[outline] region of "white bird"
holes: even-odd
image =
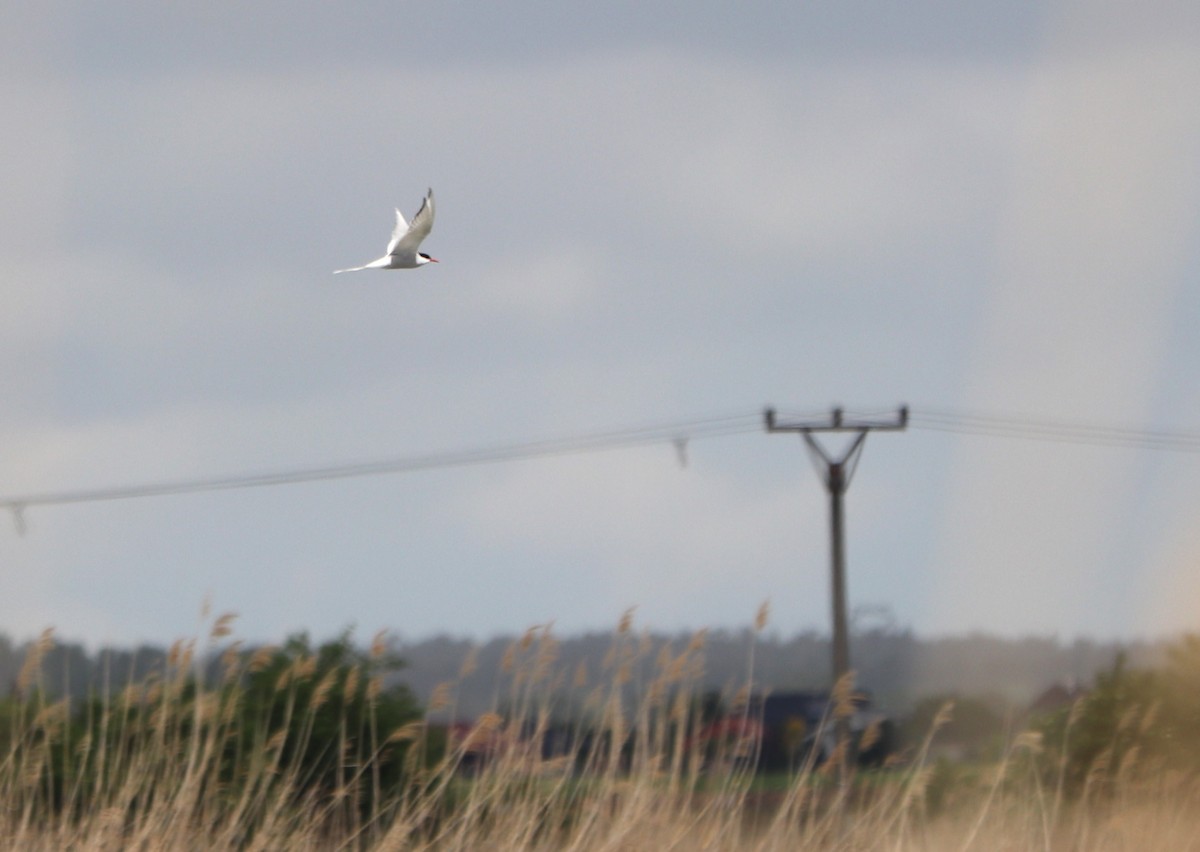
[[[429,189],[420,208],[410,224],[406,222],[400,210],[396,209],[396,224],[385,255],[363,266],[336,270],[334,274],[367,269],[402,269],[415,268],[437,260],[429,255],[418,250],[421,243],[429,234],[432,228],[435,213],[433,191]]]

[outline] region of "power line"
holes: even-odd
[[[34,493],[0,497],[0,506],[14,512],[20,524],[20,512],[29,507],[93,502],[294,484],[419,471],[596,451],[607,449],[709,438],[761,430],[758,413],[670,423],[653,424],[563,438],[346,464],[207,478],[185,479],[133,485]]]
[[[20,529],[23,510],[29,507],[105,501],[285,485],[450,468],[666,443],[674,444],[682,464],[686,462],[686,446],[689,441],[761,431],[761,412],[756,412],[692,420],[652,423],[575,436],[352,463],[205,478],[184,479],[87,489],[38,492],[0,496],[0,509],[11,510]],[[1120,427],[1076,422],[1053,421],[930,409],[914,409],[909,412],[908,428],[983,436],[1188,453],[1200,452],[1200,433]],[[861,422],[875,420],[886,412],[875,410],[845,410],[845,417]],[[819,412],[785,411],[778,416],[791,420],[809,420],[823,415]]]
[[[1111,426],[1079,422],[1040,420],[1001,416],[921,409],[913,411],[910,421],[910,428],[957,433],[1063,443],[1182,452],[1200,452],[1200,433]]]

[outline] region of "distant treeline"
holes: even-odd
[[[906,713],[925,696],[954,694],[986,697],[1001,705],[1024,706],[1055,683],[1090,684],[1097,672],[1110,668],[1121,651],[1132,666],[1155,666],[1161,662],[1169,641],[1123,643],[1082,639],[1065,642],[1055,637],[1002,638],[980,633],[945,638],[921,638],[906,630],[882,629],[855,633],[850,647],[858,685],[872,694],[877,705],[893,714]],[[752,646],[754,688],[776,691],[826,689],[830,683],[830,639],[814,631],[786,638],[770,633],[716,630],[705,636],[705,688],[732,693],[747,683]],[[516,637],[499,637],[482,644],[446,635],[395,644],[394,649],[407,663],[399,677],[424,701],[440,682],[456,683],[457,712],[470,719],[502,700],[507,686],[501,673],[503,657]],[[570,674],[582,664],[596,674],[614,639],[610,632],[560,637],[556,664]],[[651,633],[643,639],[656,649],[669,642],[677,652],[687,645],[693,635]],[[460,678],[460,668],[474,646],[476,661],[472,674]],[[645,682],[650,679],[649,667],[641,673]]]
[[[906,630],[882,629],[856,633],[852,638],[852,659],[860,687],[870,691],[879,706],[894,714],[906,713],[922,696],[951,694],[983,696],[1020,707],[1057,682],[1091,683],[1097,671],[1108,669],[1122,650],[1133,667],[1151,667],[1160,664],[1169,640],[1127,643],[1081,639],[1065,642],[1055,637],[1002,638],[980,633],[953,637],[921,638]],[[813,631],[786,638],[770,633],[718,630],[706,633],[704,689],[733,692],[747,684],[753,647],[753,688],[777,691],[827,688],[830,675],[829,638]],[[481,643],[444,635],[414,641],[393,641],[390,649],[405,661],[392,680],[407,685],[424,705],[439,684],[450,683],[455,697],[451,712],[466,720],[503,704],[510,688],[502,666],[505,654],[519,637],[503,636]],[[90,652],[82,644],[56,643],[44,656],[35,682],[50,694],[82,697],[99,692],[113,692],[164,668],[169,649],[150,645]],[[615,641],[612,632],[557,637],[556,663],[568,676],[582,669],[602,679],[603,660]],[[37,642],[16,643],[0,634],[0,696],[14,693],[26,655]],[[639,633],[639,642],[655,652],[643,655],[638,677],[649,682],[657,650],[668,644],[678,653],[692,638],[692,634]],[[468,657],[473,658],[469,673],[461,674]]]

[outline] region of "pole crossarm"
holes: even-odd
[[[894,418],[885,420],[871,418],[861,419],[847,419],[844,410],[839,407],[833,408],[829,419],[813,420],[806,420],[788,423],[779,423],[774,408],[767,408],[764,413],[766,432],[797,432],[805,434],[816,432],[881,431],[901,431],[907,429],[909,410],[907,405],[902,405]]]

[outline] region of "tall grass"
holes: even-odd
[[[844,776],[840,754],[785,778],[763,779],[753,772],[758,744],[743,725],[712,741],[702,737],[698,697],[704,680],[704,634],[662,646],[635,632],[629,613],[621,621],[606,659],[568,673],[557,664],[557,643],[549,626],[532,629],[510,647],[497,678],[497,708],[465,726],[447,728],[432,721],[454,716],[454,683],[437,689],[425,719],[383,731],[373,716],[360,726],[342,725],[334,741],[319,744],[338,757],[337,784],[315,783],[303,764],[287,759],[312,745],[316,715],[338,690],[310,659],[299,659],[275,682],[287,725],[246,727],[244,679],[269,659],[269,652],[245,653],[227,641],[231,617],[216,619],[205,641],[177,641],[163,670],[144,681],[110,685],[95,696],[50,700],[39,686],[39,661],[54,639],[46,632],[27,659],[17,686],[21,700],[10,702],[0,774],[0,845],[9,849],[570,850],[702,849],[723,850],[1111,850],[1184,849],[1200,844],[1200,789],[1194,777],[1142,767],[1126,753],[1117,767],[1099,760],[1080,795],[1064,794],[1060,748],[1027,731],[1014,736],[994,763],[960,768],[931,760],[933,738],[953,710],[947,706],[924,741],[886,769]],[[753,643],[748,645],[746,682],[728,685],[726,705],[748,719],[753,681]],[[386,788],[377,770],[383,757],[404,751],[404,781]],[[827,723],[850,711],[846,681]],[[218,677],[201,677],[200,659],[222,658]],[[541,745],[552,732],[565,747],[546,755]],[[340,677],[364,684],[376,675],[357,671]],[[756,632],[767,622],[764,609],[755,621]]]

